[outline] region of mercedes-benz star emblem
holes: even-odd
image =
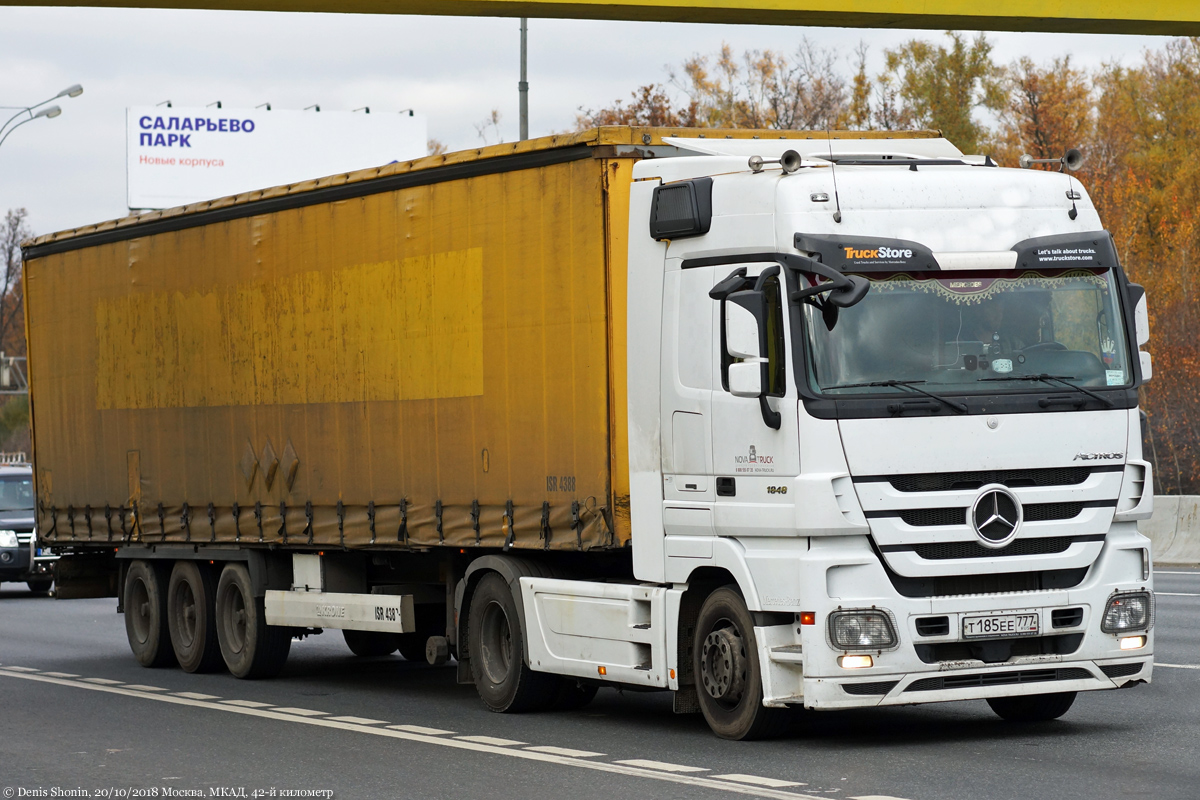
[[[971,510],[971,522],[983,545],[994,548],[1002,547],[1009,543],[1016,533],[1023,519],[1022,507],[1016,497],[1005,487],[998,484],[983,487]]]

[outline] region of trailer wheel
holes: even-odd
[[[506,582],[497,573],[489,573],[481,579],[471,599],[468,627],[471,670],[477,690],[490,710],[498,712],[517,712],[545,709],[557,699],[558,676],[533,671],[524,661],[524,634],[514,598]]]
[[[389,655],[398,648],[397,635],[392,633],[351,630],[345,628],[342,632],[346,644],[355,656],[364,657],[371,657]]]
[[[704,602],[698,616],[693,654],[693,665],[701,710],[712,731],[724,739],[743,740],[768,738],[781,732],[787,721],[786,709],[764,708],[760,666],[752,619],[740,594],[731,586],[716,589]]]
[[[1061,717],[1070,709],[1076,697],[1077,692],[1061,692],[1063,693],[1040,694],[1024,696],[989,698],[987,702],[994,712],[1006,721],[1025,723],[1050,721]]]
[[[237,677],[250,679],[270,677],[278,674],[285,664],[290,649],[292,634],[288,627],[266,625],[263,598],[254,597],[248,569],[243,563],[229,563],[223,570],[217,587],[216,600],[217,633],[222,656],[231,673]]]
[[[135,560],[129,565],[123,590],[124,616],[128,642],[137,661],[144,667],[164,667],[174,663],[175,657],[170,641],[165,587],[159,571],[149,561]]]
[[[215,582],[210,570],[194,561],[181,560],[176,562],[170,576],[167,593],[167,617],[171,644],[181,668],[190,673],[215,671],[223,665],[217,636],[215,614]]]

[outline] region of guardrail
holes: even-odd
[[[1161,496],[1157,494],[1154,499],[1154,512],[1151,519],[1139,522],[1139,530],[1152,541],[1153,562],[1158,565],[1200,565],[1200,496],[1192,495]]]

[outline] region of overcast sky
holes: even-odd
[[[505,139],[517,136],[518,22],[514,19],[155,10],[0,7],[0,106],[23,106],[41,101],[75,82],[86,87],[83,96],[59,101],[64,113],[56,119],[38,119],[17,130],[0,149],[0,210],[26,206],[34,232],[44,233],[125,215],[125,107],[172,100],[176,106],[201,106],[220,99],[228,109],[270,102],[274,108],[301,108],[317,103],[329,111],[369,106],[374,114],[412,107],[428,116],[429,135],[458,150],[482,143],[475,128],[496,107]],[[602,107],[645,83],[666,81],[667,70],[695,53],[713,53],[726,41],[738,52],[750,49],[794,50],[803,37],[847,55],[842,66],[847,74],[856,43],[866,42],[878,70],[884,50],[914,37],[938,39],[940,32],[553,20],[529,21],[530,134],[534,136],[572,129],[577,109]],[[1146,48],[1160,48],[1166,40],[1144,36],[1031,34],[991,34],[997,60],[1006,63],[1026,54],[1041,62],[1069,53],[1080,66],[1095,67],[1106,61],[1136,62]]]

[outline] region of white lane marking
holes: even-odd
[[[1176,571],[1154,570],[1154,574],[1179,575],[1185,575],[1200,576],[1200,571]]]
[[[849,798],[849,800],[904,800],[906,799],[891,796],[879,795],[870,795],[866,796],[861,796]]]
[[[501,746],[501,747],[521,745],[525,744],[525,742],[502,738],[479,735],[469,735],[465,736],[457,736],[453,738],[465,741],[488,745]]]
[[[305,717],[326,716],[327,712],[318,711],[307,709],[292,707],[274,707],[272,711]]]
[[[27,673],[34,673],[39,672],[39,670],[31,668],[16,666],[7,666],[3,668],[5,669],[18,672]]]
[[[387,721],[351,716],[339,716],[337,717],[330,717],[331,720],[356,724],[363,725],[374,725],[383,724]]]
[[[123,685],[123,682],[104,678],[84,678],[81,680],[91,683],[103,685]]]
[[[56,672],[43,672],[41,674],[53,677],[64,678],[78,678],[79,675],[70,673]]]
[[[250,708],[267,708],[272,706],[273,704],[247,700],[222,700],[221,702],[224,704],[241,707]]]
[[[175,692],[174,695],[182,698],[194,700],[216,700],[220,697],[212,695],[193,692]]]
[[[387,728],[360,726],[323,719],[277,713],[273,710],[245,708],[166,695],[141,693],[122,687],[101,686],[63,679],[17,673],[0,666],[0,677],[20,679],[179,705],[256,717],[266,719],[356,732],[420,743],[571,767],[702,788],[715,789],[731,793],[782,800],[829,800],[817,796],[767,788],[752,787],[695,775],[673,774],[659,770],[643,769],[607,762],[578,759],[521,749],[512,749],[431,736]]]
[[[1153,666],[1157,667],[1174,668],[1185,669],[1200,670],[1200,665],[1174,664],[1169,663],[1155,662]]]
[[[605,755],[604,753],[551,746],[531,746],[524,749],[538,752],[577,758],[584,758],[597,757]]]
[[[388,726],[390,729],[412,733],[432,736],[453,734],[454,731],[432,728],[416,725],[401,724],[403,725],[396,725]]]
[[[615,761],[615,763],[630,766],[676,773],[708,772],[708,769],[651,760],[641,759]]]
[[[805,783],[791,782],[757,776],[742,774],[724,774],[711,776],[715,778],[771,788],[782,788],[796,786],[805,786]]]
[[[1154,592],[1158,596],[1181,597],[1200,597],[1200,593],[1184,593],[1162,592]]]
[[[165,688],[147,685],[135,684],[125,684],[126,688],[147,692],[156,692],[167,691]]]

